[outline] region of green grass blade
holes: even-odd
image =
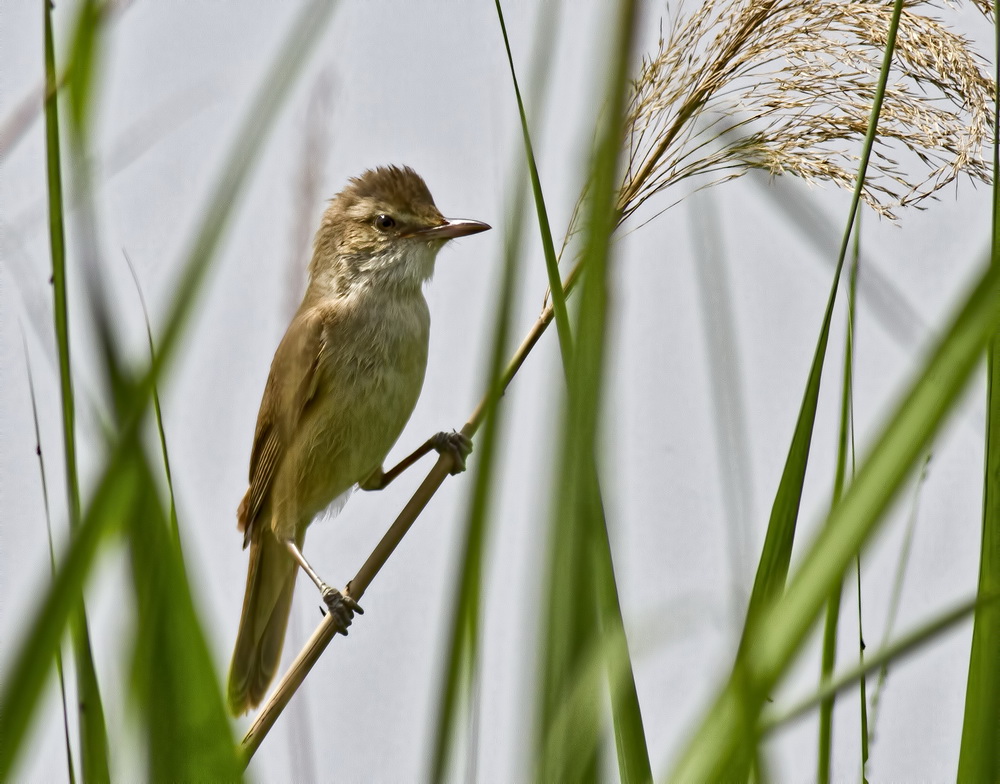
[[[594,549],[600,593],[599,609],[603,627],[618,644],[609,651],[609,676],[612,671],[622,673],[621,677],[610,679],[612,712],[620,774],[623,781],[651,781],[652,777],[641,714],[615,580],[613,563],[596,464],[591,467],[590,486],[594,494],[589,507],[600,510],[601,521]],[[568,381],[572,360],[572,336],[561,277],[546,206],[535,159],[529,126],[512,56],[509,39],[500,2],[495,1],[515,93],[546,267],[564,370]]]
[[[931,456],[929,452],[922,462],[921,469],[918,477],[898,559],[887,612],[882,644],[886,645],[894,631],[895,624],[901,600],[906,570],[909,561],[918,514],[921,490],[926,480]],[[888,675],[888,663],[880,668],[871,700],[870,723],[867,737],[874,738],[876,733],[882,698]]]
[[[100,34],[102,27],[103,7],[97,0],[84,0],[79,9],[69,54],[68,71],[68,93],[70,112],[71,128],[81,138],[86,131],[93,99],[100,48]]]
[[[853,359],[854,355],[856,286],[860,257],[860,226],[854,237],[853,256],[848,285],[848,298],[843,375],[837,458],[832,499],[832,505],[836,505],[842,495],[847,475],[848,460],[851,446],[850,438],[853,406]],[[837,635],[843,586],[839,583],[832,592],[828,602],[822,649],[821,684],[832,677],[836,661]],[[832,693],[820,706],[817,780],[823,784],[830,782],[834,697]]]
[[[995,781],[1000,779],[1000,669],[997,665],[1000,648],[1000,608],[995,603],[977,610],[974,622],[958,773],[958,781]],[[987,356],[987,411],[983,513],[978,591],[981,596],[1000,592],[1000,333],[993,337]],[[1000,160],[1000,106],[995,101],[994,112],[992,249],[992,266],[1000,268]],[[1000,17],[996,17],[994,27],[996,55],[1000,55]],[[996,60],[996,76],[1000,79],[1000,60]]]
[[[564,359],[572,354],[572,336],[566,304],[566,298],[558,265],[559,261],[554,244],[546,206],[535,159],[527,118],[514,65],[507,31],[500,2],[496,0],[495,4],[502,33],[517,103],[525,151],[529,172],[551,295],[558,336]],[[545,9],[551,15],[552,9]]]
[[[996,655],[1000,648],[1000,606],[994,603],[977,609],[973,632],[958,771],[958,781],[994,781],[1000,778],[1000,669]],[[978,587],[980,595],[990,595],[1000,592],[1000,339],[994,337],[988,355],[988,373],[989,377],[985,482],[979,580]]]
[[[303,9],[282,47],[244,121],[214,192],[212,203],[195,236],[157,354],[133,395],[121,436],[112,443],[93,498],[53,588],[36,614],[26,634],[18,643],[8,681],[0,697],[0,734],[5,740],[0,746],[0,780],[7,780],[34,711],[68,619],[67,604],[81,596],[84,583],[99,543],[111,527],[129,511],[137,480],[131,462],[143,412],[151,400],[152,388],[165,364],[176,349],[182,331],[239,194],[284,98],[290,91],[295,75],[319,36],[334,6],[325,0],[315,0]],[[58,134],[49,133],[49,144],[57,150]],[[62,253],[62,234],[52,231]],[[61,207],[57,214],[61,229]]]
[[[164,471],[169,497],[169,517],[172,533],[179,545],[180,534],[176,508],[176,502],[166,437],[158,391],[158,385],[154,382],[152,386],[152,400],[155,419],[161,450]],[[123,248],[123,254],[136,287],[136,290],[144,316],[151,364],[155,361],[156,352],[150,322],[148,310],[141,286],[133,263],[127,252]]]
[[[80,519],[80,500],[76,459],[75,410],[71,366],[66,274],[66,257],[59,130],[58,105],[55,87],[56,73],[51,7],[48,0],[43,0],[46,92],[50,97],[45,104],[46,148],[48,179],[49,220],[55,331],[58,353],[64,441],[64,453],[70,530],[77,531]],[[107,736],[103,707],[94,664],[85,609],[81,595],[72,599],[76,608],[72,629],[74,658],[76,666],[82,777],[84,782],[109,780]]]
[[[502,396],[502,374],[509,341],[512,313],[519,274],[523,228],[524,179],[522,175],[512,191],[512,204],[507,211],[510,219],[499,288],[500,296],[495,317],[490,357],[486,378],[487,409],[473,469],[473,490],[466,515],[465,536],[460,558],[459,580],[455,589],[447,658],[439,702],[439,712],[430,780],[440,782],[445,778],[459,707],[468,707],[473,673],[477,665],[484,555],[490,519],[490,501],[494,488],[498,438],[501,423],[499,402]]]
[[[1000,322],[1000,269],[988,268],[945,331],[922,370],[863,463],[840,503],[832,510],[818,538],[809,549],[783,596],[763,612],[751,643],[745,651],[745,670],[750,689],[742,690],[732,677],[720,694],[675,767],[671,779],[681,781],[714,780],[729,767],[742,739],[741,731],[745,715],[758,716],[767,695],[779,681],[803,643],[831,589],[841,580],[842,574],[879,525],[902,484],[957,401]],[[741,707],[741,698],[748,690],[754,702]]]
[[[601,524],[601,513],[589,483],[595,463],[607,316],[607,277],[611,235],[616,225],[615,188],[622,133],[621,122],[630,53],[635,31],[636,3],[620,2],[613,28],[606,95],[591,172],[583,260],[583,280],[563,432],[558,485],[550,532],[546,624],[540,641],[542,669],[539,692],[540,731],[534,777],[539,780],[564,780],[570,771],[580,772],[572,778],[590,780],[597,777],[600,719],[599,685],[587,678],[586,657],[597,641],[598,587],[594,585],[593,549]],[[580,686],[582,677],[586,694],[582,709],[553,735],[563,701]]]
[[[865,676],[877,669],[884,668],[918,649],[925,644],[935,640],[974,613],[976,608],[996,604],[996,596],[986,601],[978,600],[966,601],[926,622],[894,641],[887,641],[864,662],[830,679],[814,694],[783,710],[770,711],[762,717],[761,732],[768,733],[802,716],[831,697],[849,688],[856,683],[863,682]]]
[[[609,685],[613,727],[621,782],[652,782],[652,771],[627,637],[625,631],[613,563],[611,547],[596,466],[592,462],[590,488],[593,496],[590,503],[598,518],[594,527],[593,552],[594,574],[598,594],[597,601],[601,633],[608,644],[604,658]]]
[[[838,584],[828,598],[824,629],[822,648],[820,684],[825,684],[832,677],[836,661],[837,634],[842,594],[842,584]],[[822,784],[829,784],[830,780],[834,695],[832,694],[820,704],[819,736],[817,762],[817,780]]]
[[[853,341],[855,318],[858,299],[858,274],[860,266],[860,215],[858,229],[855,235],[854,257],[848,290],[848,316],[851,327],[849,334],[852,360],[852,391],[853,389]],[[869,753],[869,736],[868,713],[866,690],[866,681],[863,676],[858,683],[859,690],[860,730],[860,768],[862,784],[867,784],[866,769]],[[855,560],[856,574],[858,648],[859,666],[864,666],[865,646],[863,629],[862,602],[861,558],[859,553]],[[852,482],[856,472],[856,456],[853,397],[853,392],[848,401],[848,432]]]
[[[976,615],[970,660],[958,777],[960,781],[993,780],[1000,776],[1000,760],[998,726],[1000,719],[1000,676],[997,672],[995,652],[1000,648],[1000,610],[995,606],[983,607]],[[997,385],[999,381],[997,347],[990,350],[989,372],[990,378],[987,470],[980,566],[979,591],[985,593],[1000,590],[1000,534],[998,530],[1000,488],[996,477],[998,400]]]
[[[46,473],[41,441],[37,403],[30,360],[28,354],[27,343],[22,332],[22,338],[36,444],[36,454],[38,459],[50,560],[50,570],[54,580],[56,573],[56,563],[51,521]],[[60,693],[63,721],[64,738],[66,751],[68,780],[70,784],[75,784],[76,777],[74,767],[69,725],[69,713],[61,647],[56,648],[55,661]]]
[[[138,475],[138,492],[134,494],[127,524],[137,609],[137,633],[132,675],[133,693],[140,703],[147,732],[148,781],[240,781],[243,766],[227,717],[222,690],[202,628],[198,620],[186,576],[180,547],[170,528],[147,460],[137,443],[133,459]]]
[[[451,618],[446,660],[438,703],[438,716],[431,762],[431,781],[443,781],[447,773],[459,711],[472,708],[472,693],[478,657],[483,568],[490,518],[489,514],[499,419],[497,405],[503,390],[504,356],[509,336],[511,313],[521,253],[520,248],[523,233],[525,180],[523,167],[517,166],[516,184],[506,213],[509,217],[500,287],[501,295],[495,319],[491,352],[485,380],[484,430],[474,460],[473,490],[466,515],[465,534]],[[553,6],[542,9],[544,15],[535,44],[535,72],[540,76],[534,83],[538,95],[544,93],[547,71],[540,55],[548,50]],[[497,8],[506,43],[502,14],[498,4]],[[470,754],[474,754],[475,738],[470,738]],[[537,183],[537,171],[532,180]]]
[[[54,301],[54,322],[58,354],[64,442],[64,456],[71,530],[79,524],[80,503],[76,461],[75,410],[70,355],[66,271],[66,257],[58,109],[55,93],[45,104],[45,113],[50,252],[52,263],[52,285]],[[45,1],[45,62],[46,84],[49,89],[54,89],[55,77],[54,45],[50,4]]]
[[[836,296],[855,221],[859,212],[860,201],[883,102],[903,4],[903,0],[895,0],[892,19],[888,30],[884,57],[870,115],[857,178],[828,301],[796,426],[772,510],[750,600],[739,657],[756,631],[757,618],[782,592],[788,571],[817,406],[822,373]]]
[[[18,642],[17,652],[7,672],[0,698],[0,736],[4,741],[0,746],[0,781],[9,781],[14,763],[19,752],[59,646],[77,606],[76,599],[81,596],[100,543],[118,527],[131,507],[137,487],[137,475],[130,460],[131,454],[121,449],[96,489],[94,496],[49,589],[42,598],[23,637]]]

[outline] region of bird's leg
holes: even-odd
[[[285,545],[292,556],[318,588],[325,604],[337,624],[337,631],[346,636],[348,628],[351,624],[354,613],[364,614],[363,610],[351,597],[328,585],[321,579],[305,558],[294,540],[290,539],[285,541]]]
[[[449,472],[453,475],[466,471],[466,459],[472,450],[472,441],[462,433],[455,431],[446,432],[442,431],[434,435],[412,453],[387,472],[379,469],[358,485],[362,490],[374,491],[383,489],[407,469],[432,450],[440,454],[449,453],[453,456],[455,467]]]

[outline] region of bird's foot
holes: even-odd
[[[355,600],[336,589],[324,584],[321,590],[321,595],[328,611],[332,615],[337,627],[337,632],[346,636],[353,619],[354,613],[364,614],[364,611]]]
[[[431,446],[440,454],[451,454],[454,461],[454,466],[449,473],[453,475],[466,471],[466,459],[473,449],[472,441],[462,433],[453,430],[449,432],[439,432],[430,439]]]

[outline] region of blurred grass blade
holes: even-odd
[[[472,492],[466,517],[465,533],[450,625],[448,651],[438,703],[438,717],[431,768],[431,781],[440,782],[446,777],[460,710],[473,709],[472,693],[478,658],[482,585],[485,576],[482,568],[490,521],[489,513],[499,424],[498,403],[504,387],[504,358],[510,331],[510,323],[520,263],[524,213],[525,169],[519,165],[514,168],[517,174],[506,213],[509,217],[500,285],[501,294],[497,309],[484,395],[485,409],[483,434],[476,452]],[[537,80],[533,83],[539,96],[545,90],[547,72],[539,55],[548,51],[554,4],[540,10],[543,15],[534,47]],[[477,738],[469,738],[470,755],[474,756]],[[498,4],[497,8],[506,43],[502,14]]]
[[[762,733],[768,733],[800,717],[831,697],[864,680],[865,676],[916,651],[925,644],[936,640],[975,612],[977,607],[989,606],[997,603],[996,597],[989,599],[982,597],[978,600],[966,601],[926,622],[894,641],[887,641],[864,662],[832,678],[815,693],[786,709],[770,711],[761,718]]]
[[[913,499],[907,521],[893,580],[883,635],[882,646],[887,645],[894,630],[902,595],[902,590],[905,579],[906,568],[909,562],[918,514],[921,489],[926,480],[931,456],[929,451],[923,460],[913,493]],[[882,697],[888,675],[888,662],[879,669],[875,687],[871,700],[871,719],[867,736],[873,739],[876,735]]]
[[[17,651],[6,674],[0,702],[0,781],[9,781],[15,759],[19,752],[61,640],[77,604],[72,600],[81,596],[100,543],[118,527],[132,505],[137,486],[137,476],[130,454],[121,449],[99,484],[85,516],[73,537],[50,588],[41,598],[38,609],[30,615],[31,620],[26,632],[18,642]]]
[[[570,770],[582,772],[573,779],[594,780],[599,771],[600,719],[599,685],[588,680],[585,664],[588,651],[598,644],[598,585],[594,585],[593,550],[601,525],[601,513],[590,484],[596,453],[607,318],[607,285],[611,236],[617,222],[615,186],[621,148],[624,95],[636,21],[636,3],[625,0],[619,3],[611,28],[607,86],[592,165],[583,251],[583,284],[577,324],[561,443],[559,476],[550,532],[546,621],[541,639],[540,728],[534,779],[548,781],[565,780]],[[563,728],[554,724],[564,701],[581,685],[588,693],[583,706]]]
[[[958,773],[959,781],[1000,781],[1000,638],[1000,605],[993,603],[977,610],[974,622]],[[978,591],[980,595],[1000,593],[1000,334],[994,334],[987,356],[987,410],[983,514]],[[1000,150],[1000,104],[994,102],[993,183],[993,201],[991,262],[994,268],[1000,267]],[[994,7],[995,54],[1000,57],[1000,17]],[[996,63],[996,78],[1000,79],[1000,58]]]
[[[559,340],[565,362],[572,350],[572,337],[566,303],[566,296],[564,291],[546,206],[541,186],[529,130],[529,126],[514,66],[507,30],[502,11],[500,0],[496,0],[495,4],[501,29],[519,112],[523,140],[536,211]],[[556,4],[548,4],[543,9],[550,24]],[[549,37],[539,35],[538,41],[548,41]]]
[[[68,92],[71,126],[73,131],[80,137],[85,133],[89,119],[98,64],[98,54],[101,44],[99,38],[102,26],[103,8],[96,0],[84,0],[80,6],[74,30],[67,67],[68,75]]]
[[[848,285],[848,298],[837,458],[831,506],[835,506],[842,496],[846,480],[851,443],[850,437],[853,405],[853,382],[856,288],[860,256],[860,224],[854,238],[853,256]],[[832,677],[836,661],[838,630],[843,585],[841,581],[832,591],[828,601],[822,648],[821,673],[821,685]],[[830,778],[834,698],[832,694],[821,703],[820,711],[817,780],[822,784],[828,784]]]
[[[176,541],[180,544],[180,535],[176,507],[176,503],[168,450],[157,384],[154,380],[152,387],[152,400],[154,413],[162,455],[164,472],[169,496],[169,518],[172,533]],[[127,251],[123,247],[123,254],[136,287],[137,293],[143,313],[146,329],[151,365],[155,360],[155,347],[150,322],[148,310],[136,270]]]
[[[22,331],[22,339],[36,444],[36,454],[38,459],[50,560],[51,575],[55,580],[56,570],[56,563],[51,521],[46,473],[41,441],[37,402],[27,344]],[[70,784],[75,784],[75,775],[69,725],[69,712],[66,691],[63,662],[61,647],[56,648],[55,661],[60,693],[67,764],[68,780]]]
[[[962,392],[1000,321],[1000,269],[988,268],[947,328],[930,357],[865,460],[839,504],[831,512],[817,539],[812,544],[783,596],[763,612],[750,645],[745,649],[744,668],[749,688],[743,691],[731,677],[678,761],[671,778],[678,781],[705,781],[718,779],[720,771],[728,769],[741,742],[745,716],[758,717],[766,697],[787,670],[804,641],[830,591],[841,579],[844,571],[878,527],[897,492]],[[748,705],[739,704],[747,694],[753,701]]]
[[[696,278],[703,333],[706,341],[706,355],[713,413],[713,427],[722,508],[728,524],[725,530],[729,571],[728,578],[732,586],[732,614],[735,630],[740,628],[746,608],[749,580],[748,545],[753,502],[743,374],[740,357],[740,331],[735,322],[735,308],[727,256],[717,202],[711,191],[702,191],[692,195],[688,212],[693,250],[692,263]]]
[[[574,678],[569,691],[560,705],[549,729],[542,741],[549,749],[548,756],[554,756],[557,750],[556,745],[580,715],[586,715],[592,711],[593,701],[601,696],[595,688],[606,674],[610,678],[612,695],[618,692],[631,678],[631,672],[620,666],[629,662],[615,655],[615,651],[627,644],[618,631],[608,629],[603,633],[601,639],[587,650],[586,655],[580,664],[578,677]],[[586,754],[568,759],[568,766],[563,770],[564,776],[563,781],[572,782],[582,780],[587,759]],[[640,780],[629,770],[627,780],[635,781]]]
[[[596,464],[592,464],[590,481],[586,483],[594,493],[589,507],[600,510],[600,522],[594,544],[595,574],[598,580],[600,598],[599,607],[603,629],[617,644],[609,652],[609,667],[624,673],[622,677],[609,679],[612,711],[620,774],[623,781],[651,781],[652,777],[644,731],[614,574],[613,562]],[[501,4],[496,0],[496,6],[516,98],[548,279],[563,365],[568,381],[572,360],[572,336],[557,256],[537,167],[526,113],[517,78]],[[553,13],[551,6],[541,11],[548,13],[547,20],[551,20]],[[548,36],[539,35],[538,41],[548,40]]]
[[[138,482],[127,524],[137,609],[137,628],[133,672],[133,692],[141,706],[147,732],[149,781],[240,781],[243,767],[230,727],[213,661],[195,610],[186,576],[179,544],[172,534],[147,460],[138,443],[133,456]]]
[[[68,607],[80,597],[100,539],[130,510],[137,481],[133,457],[142,417],[160,372],[177,347],[181,332],[193,308],[195,296],[204,279],[241,190],[284,97],[290,92],[295,75],[318,39],[335,5],[325,0],[315,0],[303,9],[276,57],[255,100],[248,111],[192,245],[156,357],[132,396],[122,435],[111,444],[105,466],[99,474],[96,491],[53,586],[18,646],[0,704],[0,780],[7,780],[39,698],[69,616]],[[58,239],[58,252],[62,253],[61,209],[53,215],[58,216],[60,232],[53,231],[54,242]],[[49,149],[58,143],[57,125],[49,134]],[[54,110],[54,101],[47,104],[47,113]],[[52,51],[49,34],[46,47]]]
[[[598,516],[595,526],[592,551],[601,634],[607,645],[604,657],[609,688],[615,742],[621,781],[626,784],[630,782],[653,782],[646,737],[628,643],[623,621],[610,543],[596,465],[592,461],[590,488],[592,496],[590,504]]]
[[[43,0],[46,92],[50,97],[45,103],[46,151],[48,179],[49,220],[55,331],[59,360],[65,468],[70,529],[74,533],[80,528],[80,500],[76,459],[75,412],[71,366],[66,274],[66,262],[58,107],[56,91],[56,73],[51,6],[47,0]],[[82,778],[84,782],[109,780],[107,736],[103,707],[94,663],[82,593],[65,596],[75,609],[73,621],[71,625],[76,673]],[[77,34],[82,35],[79,28],[92,20],[81,19]]]
[[[438,706],[438,718],[431,775],[431,781],[440,782],[445,779],[457,716],[461,708],[468,709],[473,674],[477,666],[484,554],[488,532],[500,423],[498,404],[502,395],[502,378],[522,252],[520,248],[523,233],[524,179],[522,174],[511,191],[512,203],[506,211],[509,221],[499,288],[500,295],[495,318],[489,364],[487,368],[485,397],[487,405],[482,435],[475,459],[472,493],[466,515],[465,536],[460,558],[459,577],[453,595],[454,604],[451,617],[447,659]]]
[[[909,350],[929,336],[930,330],[925,318],[907,298],[894,279],[881,270],[892,266],[873,256],[869,249],[864,254],[865,276],[859,291],[860,302],[864,303],[864,311],[874,319],[900,347]],[[748,178],[756,185],[759,194],[778,208],[785,217],[784,225],[796,231],[802,241],[811,246],[815,252],[812,256],[834,269],[836,260],[830,253],[830,247],[836,247],[842,232],[808,196],[809,188],[793,178],[774,178],[762,174]]]
[[[1000,779],[1000,667],[997,660],[1000,655],[1000,605],[993,603],[976,610],[969,667],[958,774],[958,781],[995,781]],[[988,354],[988,376],[985,484],[978,591],[981,596],[1000,593],[1000,338],[994,336]]]

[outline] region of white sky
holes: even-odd
[[[665,772],[732,659],[732,596],[748,590],[807,374],[829,285],[835,241],[810,242],[764,192],[769,187],[818,212],[838,236],[847,212],[847,194],[750,176],[687,201],[618,243],[606,424],[604,486],[618,576],[654,772]],[[220,674],[227,668],[244,588],[246,560],[235,526],[260,394],[305,257],[295,257],[297,220],[314,227],[324,203],[352,175],[380,163],[407,163],[421,172],[445,215],[486,220],[495,231],[454,243],[442,252],[428,295],[434,325],[423,397],[389,462],[439,430],[462,426],[480,396],[505,230],[509,174],[520,145],[514,102],[493,3],[412,4],[398,1],[342,4],[290,97],[239,208],[162,399],[186,555]],[[107,42],[96,147],[101,248],[123,335],[139,357],[146,348],[142,317],[120,249],[132,256],[156,325],[164,315],[183,252],[251,95],[289,26],[296,4],[140,2],[119,19]],[[370,589],[348,640],[336,640],[258,753],[251,769],[258,779],[416,780],[426,775],[458,537],[470,481],[449,480]],[[38,121],[0,167],[0,559],[0,664],[6,660],[48,576],[48,557],[21,338],[26,332],[39,394],[54,525],[65,542],[58,389],[51,329],[42,124]],[[478,778],[486,782],[526,779],[544,546],[560,375],[554,335],[546,335],[508,392],[500,508],[491,542],[480,700]],[[897,630],[903,630],[973,594],[979,566],[983,374],[936,448],[922,500]],[[899,780],[955,777],[971,629],[968,623],[891,671],[869,764],[873,777]],[[928,324],[940,324],[973,275],[987,238],[989,191],[963,182],[925,212],[905,212],[898,227],[864,216],[866,258]],[[551,58],[551,89],[535,145],[555,231],[565,226],[576,195],[604,32],[600,3],[563,9]],[[705,215],[715,215],[717,265],[726,270],[736,341],[725,360],[738,360],[750,472],[749,531],[733,572],[717,448],[709,347],[693,232]],[[430,466],[429,460],[381,494],[356,494],[338,519],[311,527],[306,552],[321,573],[340,585],[349,579]],[[864,301],[859,319],[856,411],[860,444],[866,443],[918,360],[927,330],[898,341]],[[108,554],[90,591],[90,620],[112,738],[128,723],[119,639],[130,632],[131,610],[118,598],[128,574],[118,552]],[[43,72],[40,4],[21,0],[0,8],[0,119],[36,86]],[[797,539],[805,542],[824,511],[833,474],[842,323],[837,319]],[[83,485],[100,464],[98,429],[86,398],[97,399],[72,222],[69,239]],[[881,639],[911,488],[864,563],[865,627],[870,651]],[[65,778],[60,717],[54,686],[33,732],[34,753],[23,755],[18,780],[43,782]],[[814,716],[777,735],[769,747],[776,781],[812,778],[817,725]],[[327,105],[316,200],[303,206],[298,190],[310,95],[326,90]],[[538,239],[530,232],[516,325],[518,339],[531,326],[541,305],[545,275]],[[838,702],[834,775],[852,781],[858,768],[856,696]],[[508,26],[525,93],[537,8],[516,1],[507,8]],[[314,591],[301,583],[286,648],[286,661],[320,620]],[[811,690],[820,668],[814,640],[780,699]],[[141,763],[114,745],[119,778],[141,777]],[[662,5],[646,2],[643,43],[654,44]],[[843,628],[855,628],[855,592],[845,591]],[[56,12],[63,45],[72,15],[61,3]],[[843,634],[840,661],[856,654],[855,637]],[[983,38],[985,25],[966,13],[961,23]]]

